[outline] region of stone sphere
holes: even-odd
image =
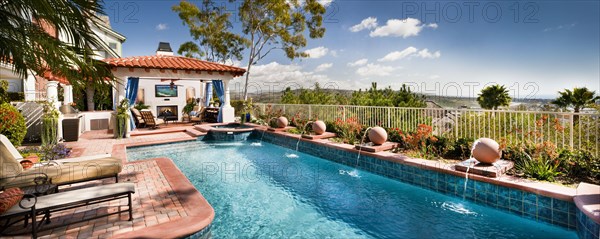
[[[471,152],[473,157],[474,158],[481,163],[492,164],[501,158],[502,152],[498,143],[492,139],[488,138],[481,138],[475,141]]]
[[[318,135],[322,135],[326,130],[326,124],[322,121],[320,120],[318,120],[312,123],[312,130]]]
[[[288,119],[285,117],[282,116],[277,119],[277,126],[280,128],[286,128],[284,127],[288,126]]]
[[[368,133],[369,140],[375,144],[376,145],[380,145],[386,142],[388,136],[386,130],[381,127],[374,127],[370,129]]]

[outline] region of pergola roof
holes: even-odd
[[[234,77],[243,75],[246,70],[242,68],[211,62],[201,60],[197,59],[178,56],[160,55],[154,55],[152,56],[140,56],[121,58],[110,58],[103,60],[109,65],[114,68],[117,67],[140,68],[151,69],[197,71],[218,72],[230,72]]]

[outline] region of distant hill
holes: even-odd
[[[472,108],[480,108],[475,98],[469,97],[455,97],[431,95],[425,94],[425,100],[428,101],[428,107],[435,107],[439,106],[443,108],[459,108],[463,107]],[[524,107],[528,109],[533,108],[539,108],[550,103],[551,99],[512,99],[511,108]],[[281,98],[283,91],[278,92],[258,93],[250,93],[249,96],[254,102],[267,103],[280,103]],[[353,90],[345,90],[323,89],[325,92],[338,93],[348,96],[352,95]],[[240,100],[242,95],[241,93],[233,93],[233,100]],[[300,89],[291,90],[296,94],[299,94]]]

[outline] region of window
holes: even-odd
[[[109,43],[109,47],[114,50],[117,50],[117,43]]]

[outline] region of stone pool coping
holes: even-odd
[[[196,129],[202,132],[207,132],[211,131],[218,132],[250,132],[254,131],[254,128],[216,128],[213,126],[223,126],[233,124],[245,125],[244,124],[234,123],[210,123],[212,124],[208,124],[196,125],[195,128]],[[248,126],[255,127],[254,125],[246,125]]]
[[[600,186],[592,184],[585,183],[581,183],[577,188],[577,194],[574,198],[574,201],[578,208],[588,217],[592,220],[598,224],[600,224]]]
[[[134,231],[116,235],[114,238],[177,238],[186,237],[208,228],[214,219],[215,215],[214,209],[173,162],[170,158],[162,157],[163,158],[145,159],[143,160],[154,160],[167,180],[180,201],[188,216],[172,221],[155,225],[142,230]],[[127,161],[126,148],[131,147],[147,146],[191,141],[195,141],[197,138],[181,138],[166,140],[119,144],[113,145],[112,152],[112,156],[120,158],[125,166],[131,163]]]
[[[179,238],[188,236],[207,228],[213,221],[215,214],[214,209],[196,188],[192,184],[189,180],[169,158],[164,157],[162,158],[146,159],[156,161],[157,164],[168,182],[177,196],[188,215],[176,220],[163,223],[148,227],[143,230],[134,231],[116,235],[114,238]]]

